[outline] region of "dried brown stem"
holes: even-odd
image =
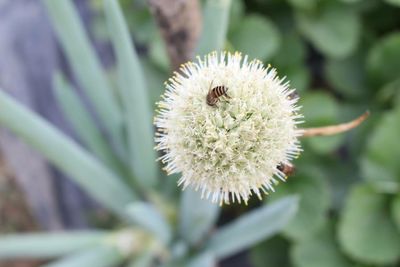
[[[200,4],[198,0],[148,0],[151,10],[156,19],[166,46],[173,70],[177,70],[181,64],[186,62],[193,57],[195,47],[197,43],[200,34],[202,23]]]
[[[367,111],[357,118],[349,122],[341,124],[322,127],[311,128],[307,128],[301,129],[303,133],[301,137],[325,136],[333,135],[348,131],[356,127],[362,123],[369,115],[369,111]]]

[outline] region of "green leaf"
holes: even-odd
[[[277,187],[275,192],[269,196],[269,199],[275,201],[292,194],[299,194],[300,198],[299,209],[296,215],[283,230],[284,235],[295,240],[301,240],[311,236],[324,224],[326,213],[329,207],[330,201],[330,194],[327,182],[326,181],[326,177],[316,169],[311,169],[307,168],[305,171],[301,171],[293,177],[289,177],[287,183]]]
[[[298,197],[290,196],[252,211],[229,224],[217,230],[210,238],[210,239],[206,245],[206,250],[211,252],[219,258],[223,258],[234,254],[242,250],[250,247],[269,237],[270,237],[282,230],[295,215],[298,207]]]
[[[300,9],[309,10],[313,10],[317,5],[319,1],[320,0],[288,0],[289,3],[294,7]]]
[[[336,243],[333,229],[327,224],[321,229],[311,238],[304,240],[294,244],[293,249],[291,254],[293,263],[295,267],[349,267],[353,266],[345,257],[340,251],[338,246]]]
[[[67,174],[78,184],[92,196],[104,205],[114,211],[121,214],[125,206],[134,200],[133,194],[121,180],[118,176],[75,143],[75,142],[41,118],[18,103],[1,91],[0,92],[0,125],[7,127],[41,153],[52,163],[61,170]]]
[[[172,235],[171,231],[170,226],[162,214],[152,205],[148,203],[142,202],[135,202],[127,207],[126,211],[129,219],[143,228],[147,230],[163,241],[167,245],[171,239]]]
[[[150,104],[151,102],[153,106],[152,110],[155,110],[157,108],[156,103],[157,102],[161,100],[161,96],[164,92],[165,88],[162,84],[169,78],[167,72],[160,69],[156,67],[153,63],[148,61],[149,60],[143,60],[141,61],[144,72],[146,78],[146,82],[148,85],[150,100]]]
[[[297,33],[290,32],[284,35],[282,39],[281,44],[273,60],[273,65],[277,67],[280,73],[280,68],[289,68],[295,65],[304,68],[305,61],[307,52],[305,44]]]
[[[285,76],[286,76],[290,83],[291,88],[295,88],[301,97],[302,93],[306,92],[309,88],[310,83],[311,79],[309,70],[308,69],[303,67],[304,66],[294,66],[286,69],[279,69],[278,68],[280,77]]]
[[[156,161],[156,153],[154,149],[152,121],[152,114],[144,76],[141,67],[139,59],[133,47],[129,32],[123,17],[122,12],[117,1],[111,0],[104,0],[105,12],[108,23],[112,41],[118,62],[118,70],[121,95],[126,114],[127,131],[130,156],[129,162],[133,172],[139,184],[144,187],[149,187],[155,185],[158,173],[158,167]]]
[[[400,259],[400,235],[391,219],[389,212],[389,197],[383,194],[379,194],[375,192],[370,188],[364,185],[357,185],[351,192],[344,209],[339,226],[339,240],[340,244],[346,253],[354,259],[363,263],[380,265],[393,264]]]
[[[232,33],[240,24],[244,15],[245,11],[245,7],[243,1],[244,0],[235,0],[231,2],[231,6],[229,14],[229,33]]]
[[[159,68],[165,71],[170,71],[170,61],[168,56],[167,51],[166,45],[160,33],[158,33],[158,34],[154,36],[149,44],[149,59]],[[162,87],[163,82],[158,85]]]
[[[41,267],[85,267],[89,266],[102,267],[107,267],[118,266],[118,264],[122,263],[124,259],[123,255],[115,248],[103,245],[105,246],[98,246],[98,247],[71,255],[64,258],[55,262],[44,265]]]
[[[199,255],[195,257],[191,260],[189,262],[186,266],[187,267],[212,267],[216,266],[216,261],[214,257],[211,253],[207,252],[204,253]]]
[[[274,237],[261,243],[250,250],[250,259],[252,264],[256,267],[290,267],[289,252],[288,250],[289,246],[289,242],[284,239],[280,237]]]
[[[398,141],[398,134],[400,131],[400,110],[398,111],[387,112],[381,119],[375,129],[371,134],[367,144],[366,149],[361,161],[362,171],[364,177],[368,181],[379,187],[382,190],[386,190],[390,192],[395,192],[399,191],[400,183],[400,166],[397,161],[400,157],[400,151],[396,145]]]
[[[334,89],[341,93],[346,97],[357,99],[364,96],[368,94],[368,86],[366,80],[366,76],[365,63],[364,56],[357,54],[352,56],[345,59],[332,59],[328,60],[326,65],[325,72],[330,84],[334,86]]]
[[[302,107],[301,113],[302,112],[305,118],[305,123],[301,127],[317,127],[330,125],[339,123],[338,116],[339,118],[339,107],[337,103],[333,97],[327,93],[319,91],[303,95],[300,99],[300,103]],[[338,148],[342,143],[344,139],[344,135],[342,134],[340,135],[330,136],[314,137],[307,139],[303,141],[311,146],[313,150],[321,154],[329,153]]]
[[[243,18],[240,24],[232,34],[229,38],[235,49],[248,55],[252,58],[256,58],[260,60],[269,60],[277,51],[280,44],[281,39],[279,32],[276,28],[273,22],[264,17],[257,15],[248,15]]]
[[[387,3],[398,7],[400,6],[400,0],[383,0]]]
[[[207,234],[216,221],[218,217],[220,209],[218,205],[208,200],[202,199],[199,192],[194,190],[190,188],[186,188],[183,192],[181,196],[180,209],[179,228],[179,232],[182,238],[187,242],[191,244],[195,244],[206,237]]]
[[[131,267],[151,267],[154,259],[154,256],[152,252],[146,252],[138,255],[132,260],[128,266]]]
[[[108,133],[113,137],[113,141],[121,147],[122,135],[122,116],[115,97],[110,87],[105,75],[92,47],[77,13],[71,1],[71,0],[58,1],[48,0],[43,0],[51,19],[52,24],[71,65],[75,76],[79,81],[93,105]]]
[[[31,258],[52,258],[61,256],[97,245],[105,239],[107,235],[107,232],[97,231],[73,231],[75,232],[52,233],[36,233],[16,235],[12,234],[4,235],[0,235],[0,259]]]
[[[113,154],[113,152],[101,134],[95,123],[81,101],[79,97],[71,86],[60,73],[56,73],[53,80],[53,86],[55,90],[55,96],[64,114],[73,127],[81,141],[104,162],[115,169],[119,169],[119,164]]]
[[[399,48],[400,44],[400,33],[393,33],[377,41],[369,52],[367,59],[367,67],[371,82],[379,89],[379,87],[386,83],[394,80],[399,78],[400,74],[400,52]]]
[[[399,194],[393,199],[391,207],[391,211],[392,217],[396,225],[399,232],[400,232],[400,194]]]
[[[225,42],[227,30],[229,19],[229,13],[231,2],[231,0],[207,0],[204,10],[203,19],[203,29],[198,46],[196,49],[196,54],[200,55],[204,55],[216,50],[222,50]]]
[[[338,58],[343,58],[352,53],[357,47],[359,41],[361,24],[359,16],[354,10],[343,5],[336,4],[332,4],[326,1],[318,11],[313,13],[298,11],[296,18],[300,30],[316,48],[329,57]]]

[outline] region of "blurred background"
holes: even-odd
[[[329,137],[319,137],[301,140],[304,152],[295,162],[297,171],[287,182],[278,186],[277,191],[265,198],[265,202],[272,202],[291,194],[297,194],[301,197],[298,213],[279,234],[220,262],[218,266],[279,267],[400,266],[400,163],[400,146],[398,138],[400,134],[400,0],[232,0],[229,10],[227,37],[223,44],[225,50],[241,52],[276,67],[280,76],[285,76],[298,91],[305,120],[303,127],[315,127],[349,121],[369,109],[372,114],[362,125],[348,133]],[[98,124],[99,119],[73,70],[41,0],[2,0],[0,4],[0,88],[84,146],[85,140],[65,113],[68,107],[62,107],[54,90],[53,76],[57,70],[75,88],[77,95]],[[105,229],[119,225],[116,218],[38,153],[6,129],[0,128],[0,233],[8,233],[99,228]],[[164,89],[164,82],[180,64],[192,58],[201,32],[203,1],[171,1],[119,0],[146,78],[150,100],[153,110]],[[114,52],[101,0],[74,0],[74,5],[112,86],[117,83]],[[263,204],[253,198],[248,206],[237,205],[223,206],[217,225],[222,225]],[[167,177],[161,173],[162,179],[169,179],[168,195],[173,203],[178,203],[180,189],[175,187],[176,177]],[[19,262],[6,262],[4,267],[40,266],[35,262]],[[181,2],[186,2],[184,10],[174,10]]]

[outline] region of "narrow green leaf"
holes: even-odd
[[[207,252],[198,255],[191,260],[189,262],[186,266],[187,267],[212,267],[216,266],[216,262],[215,258],[211,253]]]
[[[377,265],[386,265],[395,264],[400,258],[400,233],[398,232],[389,212],[390,208],[389,196],[377,193],[367,186],[363,185],[357,185],[351,192],[347,200],[339,226],[339,240],[340,244],[346,253],[355,260],[368,264]]]
[[[132,43],[127,26],[124,20],[122,12],[117,1],[113,0],[104,0],[105,12],[108,23],[112,41],[117,58],[118,64],[118,72],[122,99],[126,113],[126,119],[128,135],[128,141],[130,156],[131,157],[129,161],[134,173],[137,178],[140,185],[147,187],[152,186],[156,183],[158,167],[156,161],[156,153],[154,149],[151,108],[145,80],[139,60]]]
[[[204,11],[203,18],[203,28],[202,32],[198,46],[196,50],[196,54],[200,55],[204,55],[209,53],[215,50],[222,50],[224,46],[227,30],[229,19],[229,12],[230,8],[231,0],[207,0]]]
[[[64,78],[61,73],[57,73],[54,77],[53,83],[55,91],[55,96],[63,112],[73,127],[81,141],[104,162],[115,169],[119,169],[119,164],[113,154],[113,152],[101,134],[99,130],[77,94],[68,82]]]
[[[36,233],[16,235],[12,234],[6,235],[0,235],[0,259],[31,258],[50,258],[62,256],[67,254],[97,245],[107,236],[107,232],[97,231],[77,231],[73,232],[53,233]]]
[[[79,81],[88,96],[107,131],[112,137],[114,142],[120,146],[122,142],[122,116],[115,97],[110,87],[105,75],[86,34],[83,26],[71,0],[56,1],[52,0],[43,0],[51,19],[52,24],[71,65],[75,76]]]
[[[44,267],[107,267],[118,266],[124,259],[123,255],[115,248],[103,245],[101,246],[73,254],[55,262],[41,266]]]
[[[119,177],[76,144],[75,142],[38,116],[24,107],[8,96],[4,92],[0,91],[0,124],[8,128],[44,155],[48,160],[67,174],[77,183],[93,197],[107,207],[116,212],[123,212],[124,207],[135,199],[134,198],[131,191],[121,182]]]
[[[162,214],[152,205],[148,203],[142,202],[135,202],[127,207],[126,211],[130,220],[152,233],[158,238],[162,240],[166,245],[171,239],[172,235],[170,226]]]
[[[217,257],[222,258],[229,256],[254,245],[263,240],[281,231],[296,214],[298,207],[298,197],[291,196],[262,207],[250,212],[246,215],[244,215],[232,223],[229,224],[216,231],[211,237],[206,247],[207,251],[214,253]]]
[[[183,192],[181,196],[180,211],[180,218],[179,231],[182,238],[187,242],[191,244],[195,244],[204,238],[205,238],[207,233],[217,220],[220,210],[218,205],[208,200],[201,199],[200,193],[190,188],[186,188]]]
[[[322,228],[311,238],[295,243],[292,249],[291,253],[292,259],[294,266],[299,267],[350,267],[354,265],[349,262],[339,249],[338,245],[336,244],[335,239],[333,228],[327,224]]]

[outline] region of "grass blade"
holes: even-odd
[[[103,125],[116,144],[121,143],[122,139],[122,117],[121,112],[117,104],[116,98],[111,89],[98,59],[95,54],[94,50],[86,34],[83,26],[71,0],[56,1],[52,0],[42,0],[46,7],[56,33],[73,69],[73,73],[80,83],[91,101]]]
[[[215,50],[222,50],[224,47],[227,31],[229,19],[229,13],[231,2],[231,0],[208,0],[206,3],[203,14],[203,30],[200,39],[199,44],[196,50],[196,54],[200,55],[204,55]]]
[[[241,217],[232,223],[219,229],[210,239],[207,245],[207,250],[211,252],[219,258],[227,257],[253,245],[277,233],[284,228],[289,221],[293,218],[297,211],[298,205],[298,198],[293,196],[284,198],[283,199],[257,209]]]
[[[53,87],[55,90],[55,96],[64,114],[73,127],[78,136],[85,145],[100,159],[116,170],[120,168],[120,164],[115,157],[112,150],[102,136],[99,130],[90,115],[87,111],[79,97],[74,90],[61,74],[62,73],[57,73],[54,78],[53,83]]]
[[[146,187],[153,186],[156,182],[158,171],[156,160],[156,153],[154,148],[151,107],[142,69],[138,57],[132,44],[128,29],[118,2],[114,0],[104,0],[104,6],[106,17],[108,23],[112,41],[118,62],[117,69],[119,77],[120,87],[122,99],[127,119],[127,124],[128,140],[130,155],[130,163],[134,175],[138,180],[139,185]]]
[[[133,193],[120,180],[120,178],[80,147],[72,140],[44,120],[21,105],[0,90],[0,124],[8,128],[44,155],[48,160],[67,174],[77,183],[93,197],[110,209],[120,214],[123,214],[125,206],[134,200]]]
[[[107,236],[107,232],[97,231],[75,231],[77,232],[59,233],[37,233],[18,235],[8,234],[10,235],[0,235],[0,259],[4,259],[27,258],[31,259],[38,258],[50,258],[62,256],[67,254],[97,245]]]
[[[99,246],[95,248],[74,254],[66,257],[58,261],[48,264],[41,266],[44,267],[107,267],[116,266],[121,263],[124,259],[123,255],[115,248],[113,247],[102,245],[104,246]]]

